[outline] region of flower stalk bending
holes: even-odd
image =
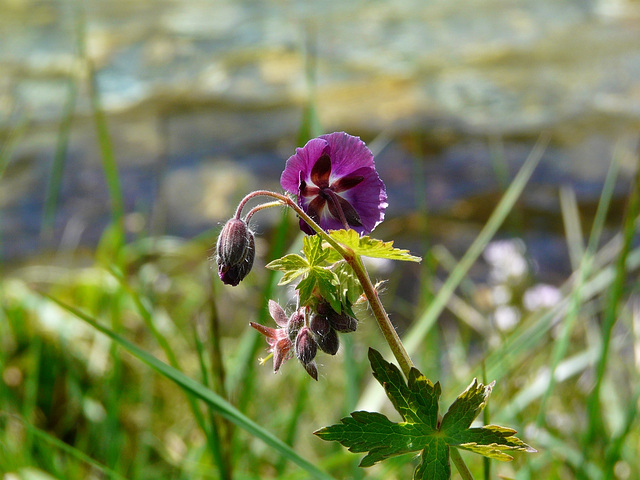
[[[235,217],[240,217],[242,209],[250,199],[259,196],[268,196],[279,200],[279,202],[273,202],[253,208],[250,213],[261,207],[266,208],[279,205],[283,205],[293,209],[299,218],[305,222],[313,231],[319,235],[341,255],[353,270],[362,286],[375,318],[391,350],[405,375],[408,376],[410,368],[414,365],[409,355],[404,347],[381,302],[374,286],[359,256],[350,248],[341,244],[334,239],[324,230],[289,196],[266,190],[258,190],[247,195],[239,204]]]

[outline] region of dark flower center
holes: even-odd
[[[345,228],[363,226],[360,217],[353,206],[345,199],[338,194],[346,191],[360,184],[364,179],[363,175],[352,174],[336,179],[330,184],[332,168],[330,157],[327,153],[323,153],[314,164],[310,173],[310,179],[315,186],[308,185],[304,179],[300,178],[300,195],[308,198],[313,197],[307,208],[309,214],[315,221],[319,222],[321,213],[326,205],[333,217],[341,221]]]

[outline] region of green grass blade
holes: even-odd
[[[356,360],[354,343],[356,342],[353,337],[349,335],[343,335],[341,339],[343,354],[343,366],[345,378],[345,406],[344,408],[346,412],[351,412],[356,409],[359,395],[359,389],[361,377],[360,373],[361,369]],[[355,480],[364,478],[364,470],[358,466],[359,462],[359,458],[354,458],[351,465],[350,479]]]
[[[584,254],[583,236],[576,196],[574,190],[570,187],[562,187],[560,190],[560,200],[561,212],[563,220],[569,255],[573,270],[577,270],[580,264],[580,261]]]
[[[507,423],[515,421],[516,417],[534,402],[544,395],[549,381],[549,373],[546,367],[542,367],[538,374],[515,394],[505,406],[499,409],[501,423]],[[561,362],[555,372],[555,382],[561,383],[583,372],[592,366],[595,362],[597,352],[595,348],[590,348],[568,358]]]
[[[223,398],[228,398],[225,386],[225,370],[221,343],[220,326],[220,320],[217,309],[215,293],[212,282],[209,291],[208,313],[210,329],[210,360],[212,376],[212,390]],[[222,418],[215,416],[211,407],[209,407],[209,412],[211,420],[212,428],[216,433],[217,437],[222,440],[217,448],[220,455],[217,461],[220,473],[222,479],[227,480],[232,478],[232,458],[233,426],[227,421]],[[214,281],[210,274],[210,282]]]
[[[268,431],[247,417],[221,397],[176,369],[166,364],[108,328],[99,324],[96,320],[83,312],[43,292],[41,294],[68,312],[87,323],[108,337],[131,354],[152,368],[166,378],[172,381],[191,394],[200,399],[215,409],[217,413],[260,440],[277,451],[282,455],[308,472],[313,478],[329,480],[333,478],[300,456],[288,446]]]
[[[142,318],[145,324],[165,354],[171,366],[177,370],[182,370],[174,351],[167,339],[161,333],[156,327],[152,317],[152,314],[144,304],[140,296],[126,281],[125,276],[112,265],[108,270],[116,279],[120,285],[133,301],[139,314]],[[196,422],[204,434],[207,439],[207,442],[218,467],[222,478],[226,478],[227,468],[226,470],[227,462],[223,461],[223,457],[221,445],[217,434],[218,432],[215,426],[211,429],[207,428],[204,417],[193,396],[187,394],[187,399]]]
[[[432,302],[419,318],[414,326],[404,338],[405,347],[410,354],[415,352],[447,304],[450,297],[502,224],[513,207],[531,176],[535,168],[539,162],[546,147],[548,140],[544,138],[538,142],[507,190],[486,224],[478,236],[449,276]]]
[[[485,360],[487,371],[487,377],[498,381],[509,373],[512,366],[520,364],[525,356],[530,352],[546,338],[549,331],[556,323],[557,319],[561,318],[566,314],[569,304],[569,298],[564,298],[554,307],[545,311],[539,311],[531,315],[517,328],[504,339],[500,346],[489,354]],[[587,301],[609,288],[614,278],[613,267],[609,266],[597,271],[593,277],[584,284],[583,291],[583,300]],[[627,271],[632,272],[640,268],[640,248],[633,251],[629,256],[627,262]],[[571,281],[566,284],[571,286]]]
[[[638,403],[640,400],[640,382],[636,387],[626,412],[624,423],[621,429],[613,438],[606,452],[605,461],[605,465],[606,479],[610,479],[614,478],[615,466],[619,459],[626,439],[633,430],[633,426],[637,419],[638,413]]]
[[[298,136],[298,146],[306,145],[307,141],[322,134],[322,125],[319,118],[315,96],[317,82],[316,79],[316,59],[317,57],[316,50],[317,37],[315,28],[309,28],[306,32],[307,35],[304,47],[305,59],[305,76],[307,91],[307,98],[303,110]]]
[[[80,5],[77,17],[77,30],[78,52],[86,73],[90,101],[102,163],[110,199],[112,219],[120,239],[120,247],[124,242],[124,203],[121,185],[114,150],[109,131],[106,115],[103,109],[93,63],[87,52],[86,45],[86,24],[85,13]]]
[[[75,80],[70,78],[67,83],[67,98],[64,106],[62,119],[59,127],[57,143],[46,192],[41,229],[41,235],[45,238],[50,238],[53,228],[67,155],[72,123],[78,95],[78,89]]]
[[[37,401],[38,403],[40,369],[42,358],[42,339],[36,336],[31,342],[29,346],[29,356],[33,366],[30,370],[25,385],[23,402],[21,414],[25,421],[31,424],[36,421],[38,410]],[[25,454],[32,455],[33,451],[32,448],[34,435],[30,429],[27,429],[27,435],[25,436],[24,447]]]
[[[534,434],[537,442],[536,447],[540,447],[540,452],[552,452],[553,456],[558,458],[573,470],[583,469],[586,473],[586,478],[593,480],[601,480],[604,476],[599,464],[597,463],[597,459],[584,457],[580,451],[564,440],[564,437],[556,437],[546,430],[540,429]],[[533,478],[540,478],[534,475]]]
[[[34,437],[65,453],[79,461],[87,464],[104,474],[106,478],[117,480],[127,480],[127,478],[95,460],[76,448],[70,445],[33,425],[22,418],[11,415],[11,417],[21,422],[29,433]]]
[[[583,287],[592,269],[597,249],[604,226],[609,206],[613,193],[619,169],[619,163],[618,156],[614,154],[604,185],[594,220],[587,248],[581,260],[577,279],[569,299],[569,305],[567,314],[563,321],[562,328],[559,339],[555,342],[551,360],[549,382],[546,392],[542,399],[537,420],[538,427],[544,423],[547,402],[555,387],[555,371],[558,365],[565,355],[569,345],[571,334],[583,302]]]
[[[288,445],[293,445],[295,441],[300,419],[307,406],[308,398],[308,393],[310,382],[305,378],[300,383],[299,381],[296,390],[296,399],[290,414],[285,430],[285,443]],[[286,458],[282,456],[276,466],[277,478],[280,478],[284,472],[287,464]]]
[[[623,245],[615,264],[615,277],[607,299],[602,326],[602,336],[600,357],[597,367],[595,385],[587,401],[588,425],[583,441],[585,449],[597,436],[602,437],[602,416],[600,408],[600,393],[607,363],[612,333],[618,314],[627,278],[626,264],[635,233],[635,224],[640,208],[640,167],[639,165],[632,183],[627,208],[623,222]]]
[[[11,129],[3,143],[0,146],[0,181],[10,161],[14,151],[18,143],[25,134],[29,123],[28,118],[24,115],[19,118],[15,127]]]

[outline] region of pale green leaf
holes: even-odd
[[[460,442],[456,447],[474,452],[490,458],[502,461],[511,461],[513,457],[504,452],[518,451],[532,453],[537,451],[515,436],[516,431],[512,429],[495,425],[488,425],[477,428],[471,428],[461,432],[456,437],[451,443]]]
[[[341,301],[346,306],[350,306],[356,303],[363,292],[362,287],[350,265],[343,261],[337,264],[333,271],[335,272],[339,280]]]
[[[322,239],[319,235],[314,235],[312,236],[305,236],[303,239],[303,252],[310,266],[315,266],[321,265],[330,253],[328,249],[323,248]]]
[[[294,280],[298,277],[308,272],[310,268],[309,262],[304,258],[296,254],[290,254],[273,261],[266,265],[266,267],[272,270],[278,270],[283,272],[284,274],[278,284],[283,285],[287,284]]]
[[[356,254],[370,257],[404,261],[420,262],[421,258],[410,254],[408,250],[399,249],[393,247],[393,241],[385,242],[365,236],[360,237],[355,230],[336,230],[328,232],[331,237],[343,245],[353,250]]]

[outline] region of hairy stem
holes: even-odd
[[[474,478],[464,461],[457,448],[453,447],[449,448],[450,457],[452,461],[456,467],[461,477],[465,480],[473,480]]]
[[[395,329],[390,320],[388,315],[381,302],[373,284],[365,268],[359,255],[351,252],[351,255],[345,256],[345,259],[353,269],[358,279],[362,286],[378,324],[399,365],[405,376],[408,378],[410,370],[414,365]]]
[[[245,218],[245,221],[248,225],[252,216],[256,213],[262,210],[274,207],[281,206],[282,206],[282,202],[278,201],[274,202],[272,202],[259,205],[251,209]]]

